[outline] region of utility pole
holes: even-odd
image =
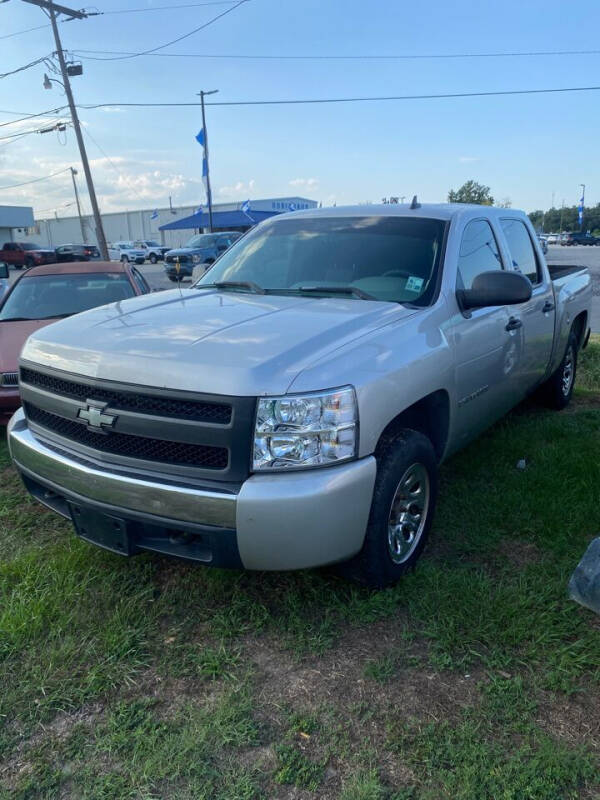
[[[206,92],[202,90],[199,94],[201,101],[202,122],[204,141],[204,152],[203,175],[206,179],[206,190],[209,214],[209,232],[213,232],[212,191],[211,190],[209,166],[209,159],[208,140],[206,124],[204,97],[218,92],[218,89]]]
[[[562,235],[563,230],[563,226],[564,208],[565,200],[563,197],[561,207],[560,225],[560,229],[559,233],[561,233]]]
[[[76,169],[70,167],[74,190],[78,213],[79,218],[82,237],[82,243],[85,244],[86,242],[86,237],[83,218],[82,216],[80,203],[78,191],[76,182],[75,177],[78,174]]]
[[[585,189],[585,184],[579,184],[582,188],[582,195],[580,203],[581,203],[580,208],[580,231],[583,231],[584,219],[584,211]]]
[[[76,107],[72,92],[56,19],[57,13],[66,15],[71,19],[84,19],[89,15],[85,12],[71,9],[55,3],[51,0],[23,0],[26,2],[38,6],[47,12],[52,26],[63,83],[79,148],[94,218],[97,239],[101,255],[104,260],[109,260],[107,245],[94,186]]]

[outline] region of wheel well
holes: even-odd
[[[584,342],[585,333],[587,328],[587,312],[583,311],[575,318],[572,324],[572,331],[576,334],[578,343],[578,348],[581,349]]]
[[[389,422],[380,437],[376,449],[380,448],[384,442],[396,433],[399,429],[408,428],[421,432],[428,437],[434,448],[439,461],[444,453],[448,435],[449,423],[449,398],[447,392],[443,390],[438,390],[415,403],[406,409]]]

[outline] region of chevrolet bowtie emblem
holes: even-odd
[[[104,412],[108,404],[87,400],[87,408],[81,408],[78,412],[78,418],[85,421],[89,429],[100,432],[106,427],[113,427],[118,417]]]

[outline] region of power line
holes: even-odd
[[[206,2],[190,3],[167,6],[142,7],[138,8],[116,10],[100,12],[101,15],[107,15],[122,14],[144,12],[150,12],[166,10],[172,10],[188,8],[193,8],[209,6],[230,5],[234,4],[236,0],[214,0],[211,2]]]
[[[203,24],[183,35],[173,40],[153,48],[144,51],[121,56],[113,56],[106,58],[102,58],[97,60],[111,61],[116,60],[126,60],[146,55],[149,55],[186,39],[215,23],[220,19],[234,11],[240,6],[251,0],[239,0],[233,6],[227,9]]]
[[[44,181],[69,171],[70,167],[65,169],[64,169],[46,176],[27,181],[21,183],[5,186],[0,187],[0,190],[4,190],[16,188],[38,182]]]
[[[142,202],[146,202],[138,191],[120,171],[118,168],[93,136],[89,130],[84,128],[84,131],[88,138],[90,139],[119,177],[122,180],[129,186]]]
[[[96,13],[91,13],[91,16],[101,16],[132,13],[161,11],[166,10],[172,10],[188,8],[194,8],[219,5],[232,5],[236,0],[212,0],[212,2],[189,3],[170,6],[162,6],[105,11]],[[51,27],[49,24],[45,24],[5,34],[0,36],[0,40],[7,39]],[[62,19],[61,23],[67,21]]]
[[[47,116],[53,116],[68,108],[67,104],[53,109],[33,114],[28,114],[15,120],[13,120],[6,122],[0,123],[0,128],[20,123],[20,122],[36,118]],[[2,111],[1,113],[14,114],[23,112]]]
[[[208,102],[204,105],[228,107],[243,106],[322,104],[388,101],[399,101],[485,97],[563,93],[595,91],[600,90],[600,86],[549,88],[538,89],[506,90],[479,92],[441,93],[431,94],[384,96],[370,96],[327,98],[287,99],[273,100],[217,101]],[[152,103],[143,103],[111,102],[113,103],[85,104],[78,107],[91,110],[109,107],[143,107],[147,108],[180,107],[198,107],[202,104],[198,102]]]
[[[0,36],[0,40],[2,40],[18,36],[27,33],[43,29],[50,27],[47,23],[43,25],[37,26],[25,29]]]
[[[214,54],[192,53],[163,53],[149,52],[141,54],[136,54],[124,51],[86,50],[75,50],[75,54],[89,60],[109,60],[93,57],[97,55],[130,56],[137,55],[148,55],[166,58],[234,59],[241,60],[374,60],[378,61],[393,60],[461,59],[470,59],[528,57],[599,55],[600,49],[592,50],[532,51],[472,53],[442,53],[420,54],[362,54],[344,55],[310,54],[295,55],[291,54],[279,55],[253,54]]]
[[[51,53],[50,55],[39,58],[22,66],[8,72],[4,73],[0,73],[0,80],[10,76],[21,72],[45,62],[51,57]]]

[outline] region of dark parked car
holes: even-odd
[[[66,244],[56,248],[56,260],[61,263],[66,262],[82,262],[100,259],[100,253],[98,248],[93,245]]]
[[[589,234],[577,232],[571,232],[573,233],[568,233],[563,236],[560,243],[564,246],[583,245],[589,245],[587,246],[597,245],[600,243],[600,239]]]
[[[164,257],[165,271],[170,280],[174,282],[180,281],[185,277],[191,277],[195,266],[199,264],[211,264],[235,242],[242,234],[234,230],[211,234],[200,234],[191,238],[183,248],[169,250]]]

